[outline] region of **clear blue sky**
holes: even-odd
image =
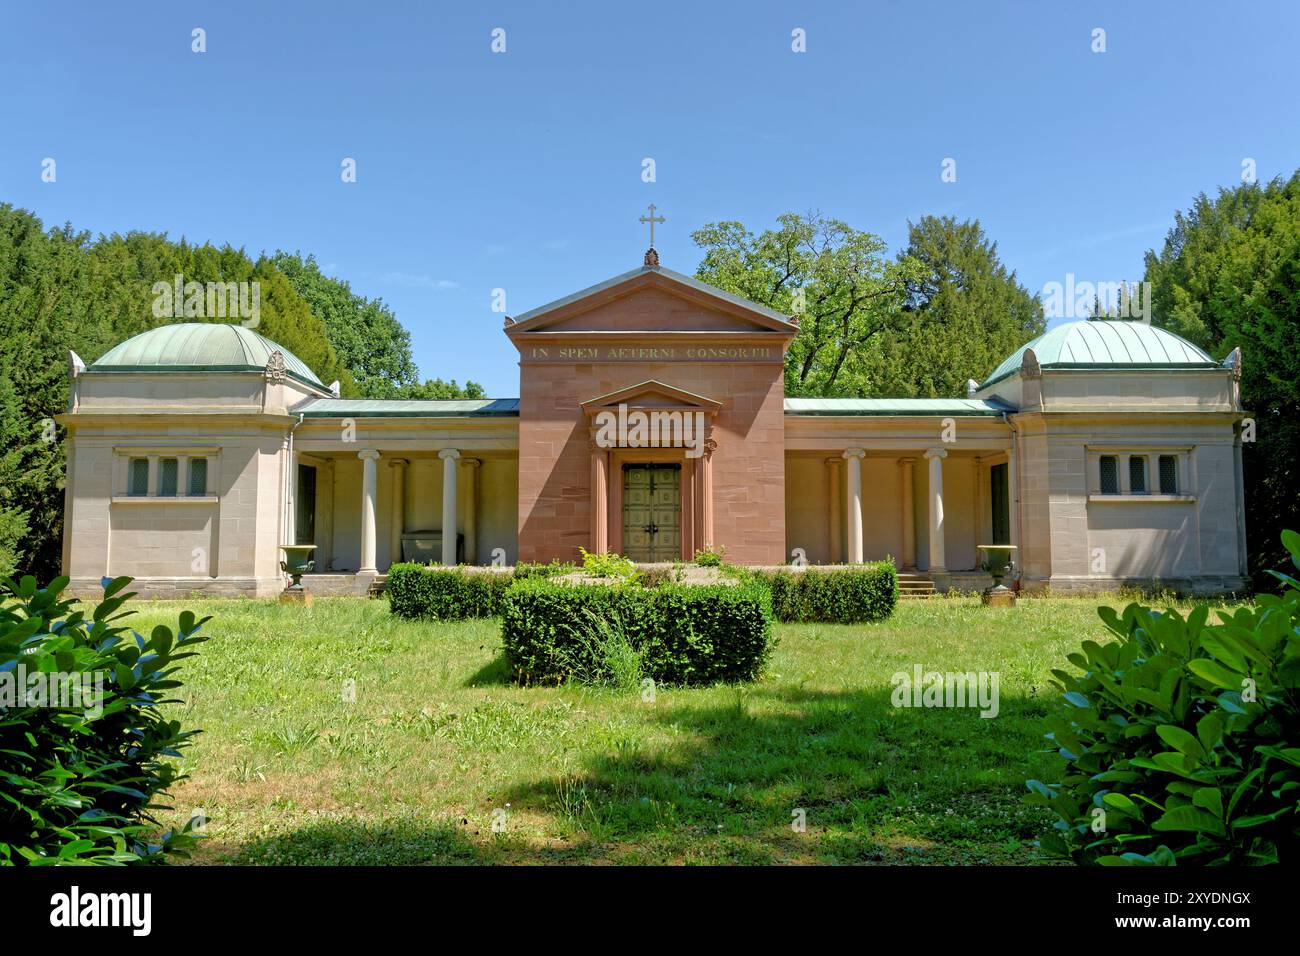
[[[688,235],[703,223],[730,218],[766,228],[781,211],[814,209],[882,235],[896,250],[910,220],[929,213],[979,218],[1026,285],[1035,291],[1071,272],[1091,282],[1141,278],[1141,258],[1197,193],[1240,181],[1242,158],[1254,157],[1262,180],[1300,167],[1297,76],[1300,5],[1291,0],[1244,3],[1153,0],[874,2],[429,3],[97,2],[7,4],[0,21],[0,199],[97,233],[141,229],[265,250],[302,250],[364,294],[387,299],[410,332],[423,374],[477,379],[495,396],[517,394],[516,356],[490,307],[491,289],[502,287],[513,315],[638,265],[647,241],[638,217],[652,200],[669,219],[656,233],[664,264],[689,274],[700,258]],[[358,183],[340,182],[342,158],[357,159]],[[506,29],[507,53],[490,53],[490,31]],[[944,157],[957,159],[957,183],[939,181]],[[192,28],[207,30],[207,53],[191,53]],[[57,183],[39,180],[44,157],[57,159]],[[641,160],[656,159],[658,182],[641,182]],[[791,30],[807,31],[807,53],[791,52]],[[1094,27],[1106,29],[1106,53],[1090,51]]]

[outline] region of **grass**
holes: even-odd
[[[1057,779],[1057,757],[1043,753],[1040,719],[1053,698],[1048,675],[1085,638],[1105,639],[1092,599],[1025,599],[1015,610],[986,609],[973,597],[903,602],[891,620],[871,626],[778,625],[779,642],[766,678],[755,685],[646,692],[633,680],[526,690],[508,683],[495,619],[442,625],[401,621],[388,614],[386,601],[320,600],[307,609],[253,601],[142,603],[132,624],[140,630],[171,622],[183,607],[215,617],[205,629],[211,639],[181,668],[183,704],[168,709],[202,733],[181,759],[191,778],[176,788],[163,822],[179,824],[201,809],[208,837],[194,862],[282,864],[567,863],[885,863],[992,864],[1042,862],[1032,840],[1049,821],[1042,811],[1020,804],[1025,778]],[[985,720],[975,710],[894,708],[890,675],[919,663],[927,670],[1000,672],[1000,714]],[[807,828],[791,828],[802,809]]]

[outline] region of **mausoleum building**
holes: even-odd
[[[143,593],[269,596],[282,591],[281,544],[314,543],[316,568],[303,582],[316,593],[367,593],[399,559],[478,565],[577,559],[581,550],[621,552],[640,562],[689,561],[701,549],[725,550],[727,560],[745,565],[834,564],[891,558],[909,580],[939,589],[983,587],[979,544],[1014,544],[1021,588],[1076,591],[1155,583],[1201,592],[1238,589],[1246,576],[1241,459],[1240,354],[1220,363],[1178,336],[1137,321],[1078,321],[1058,325],[1014,353],[960,399],[793,398],[783,392],[784,357],[798,321],[660,266],[650,253],[646,265],[506,321],[505,334],[519,353],[519,398],[456,401],[395,401],[343,398],[287,350],[238,324],[188,323],[158,327],[122,343],[88,366],[72,356],[68,440],[63,567],[79,593],[97,593],[103,576],[131,575]]]

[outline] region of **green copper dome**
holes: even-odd
[[[981,385],[985,387],[1020,371],[1025,350],[1032,349],[1041,367],[1045,369],[1119,369],[1213,368],[1219,366],[1209,355],[1193,344],[1166,330],[1138,321],[1114,320],[1079,320],[1058,325],[1023,346],[1001,363]]]
[[[325,387],[307,365],[286,349],[241,325],[212,323],[180,323],[157,327],[122,342],[89,366],[88,371],[256,371],[265,368],[272,354],[277,351],[282,354],[286,371],[290,376],[319,387]]]

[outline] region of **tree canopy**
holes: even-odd
[[[869,394],[873,387],[864,359],[901,320],[907,281],[916,274],[912,263],[887,258],[885,242],[878,236],[816,213],[801,215],[790,212],[778,217],[778,227],[756,234],[737,221],[708,224],[691,235],[695,243],[706,251],[695,275],[700,279],[800,320],[800,331],[786,355],[786,393],[793,396]]]
[[[346,280],[324,275],[313,256],[279,251],[270,259],[323,321],[330,341],[357,383],[357,393],[363,397],[385,399],[447,399],[483,397],[484,391],[479,384],[468,380],[462,388],[455,380],[445,381],[441,378],[420,381],[416,364],[412,356],[409,332],[398,320],[392,309],[381,299],[371,299],[354,292]]]
[[[417,382],[418,370],[411,353],[410,335],[382,299],[370,299],[353,292],[348,281],[323,275],[314,256],[280,251],[269,258],[323,322],[330,341],[353,376],[359,396],[373,398],[390,398],[403,388]]]
[[[882,338],[872,357],[877,394],[911,397],[963,397],[968,379],[983,380],[1004,358],[1046,328],[1042,304],[999,259],[996,243],[988,238],[978,220],[959,222],[952,217],[924,216],[918,223],[909,223],[909,242],[897,258],[915,263],[915,272],[906,285],[905,321],[894,336]]]
[[[1201,193],[1186,212],[1178,212],[1160,251],[1147,251],[1145,279],[1150,283],[1153,321],[1196,343],[1219,360],[1239,346],[1242,351],[1241,399],[1255,421],[1255,441],[1243,444],[1248,538],[1257,587],[1266,585],[1265,570],[1283,565],[1287,556],[1277,540],[1277,529],[1300,529],[1300,508],[1296,492],[1297,460],[1300,456],[1300,349],[1296,345],[1300,330],[1300,174],[1284,179],[1220,189],[1215,199]]]
[[[702,280],[782,312],[800,315],[800,329],[786,357],[786,393],[793,396],[944,397],[964,395],[966,379],[983,377],[1005,357],[1045,328],[1041,303],[1005,268],[979,222],[927,216],[909,227],[909,245],[891,260],[881,237],[818,214],[786,213],[778,218],[778,227],[756,235],[739,222],[710,223],[692,235],[705,254],[695,275]]]

